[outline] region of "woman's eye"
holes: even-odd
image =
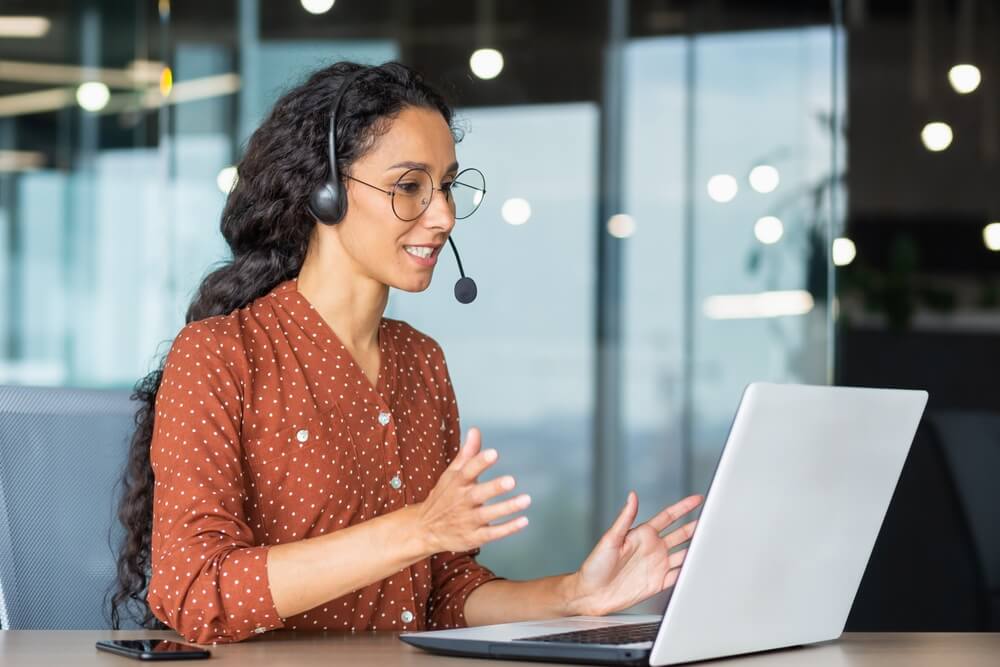
[[[402,194],[411,195],[417,194],[421,188],[420,184],[413,182],[407,182],[403,183],[396,183],[396,190],[402,193]]]

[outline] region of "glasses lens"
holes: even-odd
[[[404,221],[410,221],[416,219],[429,207],[433,192],[432,180],[429,173],[421,169],[411,169],[403,174],[396,183],[393,190],[392,204],[394,212],[398,218]]]
[[[469,217],[478,209],[485,195],[485,180],[482,172],[474,168],[469,168],[462,171],[455,177],[450,190],[456,218],[461,219]]]

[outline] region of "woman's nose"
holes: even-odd
[[[456,222],[454,211],[452,208],[448,193],[436,189],[431,192],[431,200],[424,215],[424,220],[426,224],[443,229],[450,232]]]

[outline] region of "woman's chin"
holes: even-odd
[[[418,293],[427,290],[431,283],[430,276],[425,277],[413,278],[406,280],[396,281],[391,286],[396,289],[412,293]]]

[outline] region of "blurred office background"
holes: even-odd
[[[482,561],[507,577],[527,578],[574,570],[620,509],[628,489],[638,490],[641,521],[681,495],[705,491],[744,385],[755,380],[927,388],[930,406],[855,606],[849,629],[968,630],[1000,627],[1000,544],[997,497],[982,482],[1000,471],[1000,378],[1000,135],[1000,8],[988,0],[600,0],[521,2],[514,0],[86,0],[8,0],[0,4],[0,384],[128,389],[157,363],[178,330],[198,280],[228,253],[217,227],[242,146],[278,95],[311,70],[340,59],[406,62],[436,81],[459,110],[459,160],[486,173],[488,194],[482,209],[455,229],[465,266],[481,287],[477,302],[463,307],[451,295],[457,268],[444,255],[428,293],[392,293],[388,316],[407,320],[441,342],[448,358],[465,427],[476,424],[533,501],[530,530],[483,548]]]

